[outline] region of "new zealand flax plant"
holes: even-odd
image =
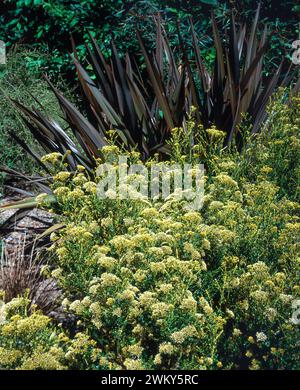
[[[192,108],[195,113],[197,122],[202,124],[204,130],[214,125],[225,133],[224,147],[234,143],[240,150],[244,144],[240,131],[241,120],[246,114],[249,119],[252,133],[259,132],[262,123],[267,117],[266,108],[271,96],[278,86],[287,86],[293,78],[294,73],[291,68],[283,75],[283,61],[269,78],[264,78],[264,56],[268,48],[268,37],[267,26],[261,34],[258,27],[260,9],[259,5],[251,27],[237,24],[232,12],[230,32],[222,38],[213,14],[211,19],[216,57],[214,68],[208,71],[201,56],[199,41],[192,20],[190,21],[193,55],[189,55],[178,28],[180,47],[171,48],[166,32],[159,17],[155,18],[157,33],[154,53],[148,53],[141,32],[137,31],[141,52],[140,59],[128,54],[122,59],[112,41],[111,59],[106,60],[95,39],[91,36],[91,47],[87,45],[91,74],[87,71],[85,66],[78,61],[75,50],[73,57],[82,93],[85,115],[81,112],[48,81],[60,104],[66,122],[74,136],[74,141],[59,124],[44,114],[41,108],[28,108],[16,101],[14,102],[23,119],[39,144],[46,153],[58,152],[66,156],[69,169],[74,170],[77,164],[83,165],[91,173],[95,165],[95,158],[103,157],[100,149],[107,143],[106,137],[109,130],[114,129],[117,134],[116,143],[129,150],[138,150],[144,160],[155,153],[159,154],[162,159],[167,159],[170,152],[168,141],[172,129],[176,127],[186,128],[186,121]],[[49,174],[39,155],[21,141],[15,131],[11,131],[11,136],[40,164],[41,168]],[[5,209],[9,207],[20,207],[20,203],[16,205],[1,206]],[[300,86],[299,80],[293,89],[298,90]],[[34,200],[26,204],[35,205]]]

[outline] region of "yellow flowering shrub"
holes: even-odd
[[[100,206],[92,206],[88,214],[90,222],[82,222],[81,226],[74,227],[74,222],[70,222],[55,239],[52,249],[58,253],[61,286],[68,291],[69,297],[63,303],[66,309],[78,317],[81,326],[90,329],[97,344],[106,353],[107,363],[105,369],[118,363],[120,367],[159,368],[197,367],[208,368],[217,360],[216,344],[227,319],[209,305],[209,296],[200,290],[202,277],[207,271],[207,266],[204,260],[205,252],[210,246],[198,212],[185,212],[182,205],[178,204],[175,218],[172,209],[162,208],[162,204],[155,204],[150,207],[143,202],[136,202],[131,212],[136,224],[127,226],[120,218],[123,209],[129,214],[131,201],[116,206],[109,224],[104,223],[109,217],[104,214],[106,205],[104,200],[102,207],[102,216],[95,225]],[[112,207],[105,212],[112,213]],[[212,364],[206,364],[211,358]],[[94,202],[99,202],[95,196]]]
[[[11,301],[1,306],[0,327],[0,369],[35,370],[64,370],[68,368],[77,369],[89,369],[93,368],[94,362],[99,360],[101,351],[97,347],[95,341],[91,340],[88,335],[79,332],[75,334],[74,338],[70,339],[61,327],[53,324],[50,318],[35,310],[26,296],[25,297],[15,298]]]
[[[292,96],[288,105],[282,103],[288,92],[284,89],[280,89],[273,99],[268,108],[269,118],[264,127],[264,131],[256,136],[244,153],[247,154],[247,158],[241,158],[238,169],[240,177],[245,177],[251,180],[258,178],[267,178],[276,184],[279,188],[280,195],[287,195],[290,199],[299,201],[300,191],[300,140],[299,136],[300,126],[300,95]]]
[[[281,95],[270,104],[270,118],[267,130],[249,142],[243,155],[221,149],[224,134],[214,128],[208,129],[203,136],[195,137],[193,145],[185,140],[192,136],[193,121],[189,119],[185,136],[182,129],[173,129],[171,162],[206,162],[206,169],[204,207],[198,211],[186,210],[186,201],[170,197],[167,201],[139,199],[131,200],[109,199],[102,200],[97,197],[97,181],[81,166],[71,174],[64,172],[63,156],[44,157],[45,163],[51,163],[55,172],[53,190],[57,198],[56,212],[65,225],[59,232],[52,235],[51,251],[56,254],[56,261],[49,271],[64,291],[63,309],[75,319],[75,336],[68,336],[39,313],[24,314],[12,313],[0,327],[0,367],[50,368],[114,369],[299,369],[299,325],[292,322],[293,303],[300,295],[299,206],[299,98],[295,98],[290,106],[281,104]],[[120,150],[111,144],[102,150],[109,162],[115,165]],[[130,162],[140,162],[140,157],[135,151],[128,155]],[[210,147],[204,155],[203,142],[210,142]]]
[[[38,312],[33,312],[30,316],[27,312],[30,303],[26,297],[22,298],[16,298],[1,307],[2,315],[0,326],[0,369],[62,369],[66,368],[63,361],[64,353],[58,342],[58,335],[54,329],[50,325],[50,318]]]

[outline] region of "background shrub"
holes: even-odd
[[[226,30],[230,17],[229,9],[233,6],[238,13],[245,18],[252,17],[258,3],[250,1],[245,5],[245,1],[223,1],[211,0],[195,1],[145,0],[139,1],[119,0],[115,1],[107,0],[99,2],[87,0],[5,0],[2,6],[3,11],[0,17],[0,38],[6,42],[9,47],[16,43],[24,43],[29,44],[50,55],[41,59],[31,58],[32,66],[38,63],[50,74],[64,73],[73,80],[74,74],[69,72],[71,68],[69,54],[72,50],[70,39],[70,33],[74,37],[80,59],[86,55],[85,43],[89,41],[87,30],[96,38],[102,51],[110,54],[110,40],[114,39],[119,50],[124,53],[128,50],[135,53],[138,49],[138,44],[133,26],[138,26],[147,36],[150,46],[153,41],[153,34],[154,30],[151,15],[160,12],[168,28],[168,32],[172,37],[172,44],[178,44],[177,33],[177,20],[181,19],[182,33],[186,42],[190,41],[190,36],[187,26],[188,17],[193,17],[197,32],[202,42],[203,56],[210,65],[215,54],[209,49],[212,40],[208,19],[212,7]],[[280,60],[281,56],[289,54],[290,44],[297,36],[297,0],[277,2],[274,9],[274,2],[268,1],[263,1],[263,14],[265,18],[262,23],[268,22],[272,31],[272,51],[269,58],[270,64],[270,69]]]
[[[24,151],[19,145],[15,143],[9,134],[12,130],[28,146],[35,150],[39,150],[30,132],[22,120],[14,105],[10,99],[14,99],[30,105],[36,104],[35,98],[39,100],[45,112],[54,116],[59,123],[63,123],[61,117],[59,105],[56,98],[50,90],[45,80],[43,80],[39,65],[45,58],[40,52],[36,51],[30,50],[25,46],[16,48],[9,53],[6,66],[0,69],[0,165],[31,174],[37,172],[38,168],[32,159],[27,156],[24,159]],[[66,85],[61,80],[58,85],[73,99]]]

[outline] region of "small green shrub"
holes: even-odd
[[[266,177],[277,185],[280,196],[286,195],[289,199],[299,201],[300,191],[299,185],[300,181],[300,143],[299,139],[300,125],[300,116],[299,118],[300,103],[299,96],[293,97],[288,104],[282,104],[286,97],[287,91],[282,89],[274,97],[268,108],[269,118],[265,124],[262,132],[256,136],[245,149],[244,156],[241,161],[237,174],[246,177],[251,180],[255,180],[258,175]]]
[[[58,122],[62,123],[60,116],[60,110],[58,102],[48,87],[47,82],[42,79],[38,64],[33,69],[32,64],[33,59],[40,60],[44,57],[38,52],[19,47],[9,52],[6,66],[1,68],[0,73],[0,165],[31,174],[38,171],[38,167],[28,155],[24,155],[24,151],[11,137],[9,132],[13,132],[29,147],[33,148],[33,152],[39,150],[35,143],[32,135],[18,113],[14,105],[10,99],[14,99],[29,105],[37,104],[34,98],[38,99],[43,107],[45,112],[54,116]],[[60,86],[71,97],[65,84],[60,81]],[[31,67],[27,66],[31,63]]]

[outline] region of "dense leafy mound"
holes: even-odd
[[[186,210],[186,201],[171,197],[166,201],[98,199],[96,192],[96,184],[82,165],[73,174],[67,171],[60,154],[47,155],[43,160],[55,173],[53,189],[58,201],[55,210],[65,224],[63,229],[52,235],[53,244],[50,250],[56,254],[56,261],[42,271],[56,279],[64,292],[63,308],[77,319],[73,329],[63,330],[37,311],[28,312],[24,300],[15,300],[3,306],[0,328],[0,368],[9,368],[152,369],[242,369],[299,369],[299,326],[291,321],[296,300],[300,293],[299,225],[300,120],[299,116],[300,100],[294,97],[289,105],[282,104],[280,95],[270,108],[275,114],[267,121],[265,132],[250,141],[242,156],[222,149],[222,133],[214,129],[208,130],[211,151],[205,183],[204,207],[199,211]],[[172,162],[182,163],[192,156],[193,162],[201,161],[201,144],[193,146],[190,154],[184,149],[186,145],[178,140],[179,130],[175,130],[172,142],[173,152]],[[114,162],[122,151],[112,145],[102,149],[107,161]],[[139,162],[139,153],[133,152],[127,154],[131,162]],[[47,206],[46,196],[39,196],[40,205]]]
[[[24,173],[31,174],[38,171],[38,166],[33,163],[32,159],[28,158],[24,158],[24,149],[12,139],[10,133],[13,132],[25,145],[38,151],[34,138],[22,120],[10,98],[29,105],[36,104],[36,98],[44,108],[45,112],[49,113],[60,123],[62,123],[59,105],[55,97],[49,89],[45,80],[41,79],[41,73],[39,72],[38,61],[43,61],[46,57],[39,52],[30,50],[26,47],[21,46],[11,51],[8,56],[6,67],[0,67],[0,165],[10,169],[14,169]],[[70,98],[70,94],[67,90],[65,83],[60,80],[59,85]],[[2,171],[0,174],[0,197],[2,192]],[[27,65],[31,61],[36,63],[34,67],[28,69]]]
[[[205,0],[141,0],[137,1],[125,0],[103,0],[99,3],[92,0],[3,0],[1,5],[0,26],[0,39],[6,42],[9,47],[17,43],[25,43],[46,53],[50,53],[52,57],[29,58],[29,66],[41,66],[49,73],[57,75],[62,72],[72,79],[74,75],[70,70],[69,54],[72,50],[70,34],[75,38],[78,52],[81,59],[85,57],[87,52],[85,44],[89,42],[88,30],[101,44],[101,48],[107,55],[110,51],[110,41],[114,39],[119,50],[123,52],[137,52],[138,44],[134,30],[131,26],[138,25],[147,35],[147,41],[150,45],[154,43],[154,24],[151,19],[153,15],[160,13],[168,26],[168,30],[172,35],[172,44],[179,44],[176,35],[176,22],[181,19],[185,42],[190,42],[190,33],[187,27],[187,21],[191,15],[194,19],[197,33],[202,37],[203,54],[209,64],[214,57],[214,52],[210,47],[212,42],[211,31],[208,21],[208,17],[213,9],[226,28],[230,19],[229,8],[233,7],[236,13],[245,18],[251,18],[258,3],[249,0],[245,1]],[[297,0],[275,2],[268,0],[262,2],[263,16],[271,25],[269,29],[273,31],[272,38],[272,50],[269,57],[271,74],[275,65],[290,49],[290,45],[297,35],[297,12],[299,15],[299,6]]]

